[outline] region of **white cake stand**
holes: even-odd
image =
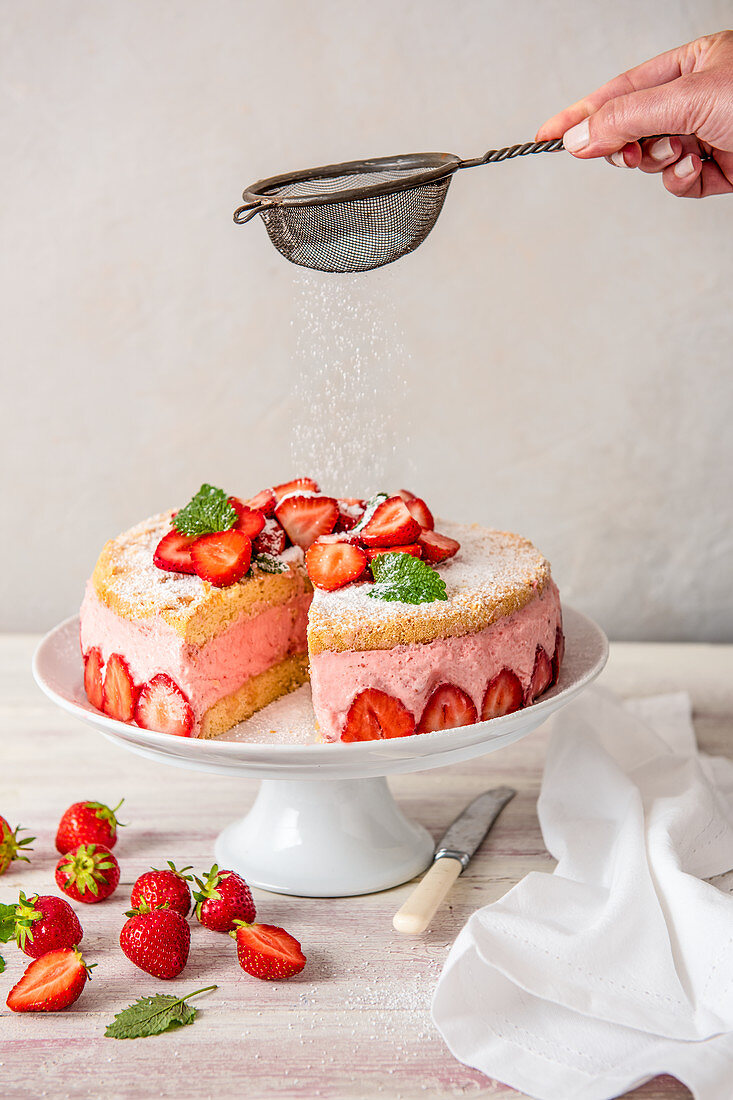
[[[608,641],[599,627],[584,615],[564,607],[566,652],[559,682],[534,705],[501,718],[452,730],[408,737],[348,744],[313,743],[313,717],[308,686],[271,705],[221,738],[208,741],[156,733],[109,718],[89,705],[84,691],[79,646],[79,623],[76,617],[63,622],[43,639],[34,656],[33,669],[37,683],[55,703],[135,754],[185,768],[262,779],[258,796],[247,816],[223,829],[214,846],[218,865],[241,873],[250,884],[275,892],[301,896],[328,897],[364,894],[395,886],[422,872],[433,858],[433,840],[423,827],[405,818],[391,795],[385,776],[445,766],[493,752],[524,737],[575,696],[602,671],[608,656]]]

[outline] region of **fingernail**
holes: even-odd
[[[655,142],[649,149],[649,154],[652,159],[657,162],[661,162],[668,159],[673,156],[673,151],[670,139],[668,137],[664,137]]]
[[[626,168],[630,167],[626,163],[622,151],[618,151],[610,155],[609,159],[614,166],[621,168]]]
[[[576,152],[585,148],[589,143],[589,120],[586,119],[566,132],[563,137],[563,142],[565,149],[571,152]]]
[[[685,178],[695,173],[696,169],[692,156],[687,156],[675,164],[673,169],[674,173],[677,178]]]

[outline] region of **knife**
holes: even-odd
[[[419,884],[393,918],[393,926],[398,932],[415,935],[426,929],[440,904],[457,878],[467,866],[504,807],[517,794],[513,788],[499,787],[484,792],[472,801],[452,823],[440,841],[432,865]]]

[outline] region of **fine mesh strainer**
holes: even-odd
[[[440,213],[453,175],[459,169],[494,163],[530,154],[559,151],[563,149],[562,138],[548,141],[524,143],[487,152],[483,157],[464,161],[454,154],[428,153],[354,161],[285,174],[259,181],[243,191],[243,204],[234,212],[234,222],[244,224],[260,213],[273,244],[283,256],[295,264],[327,272],[367,271],[392,262],[417,248],[430,233]]]

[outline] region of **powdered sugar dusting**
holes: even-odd
[[[284,744],[289,745],[310,744],[316,741],[315,719],[312,707],[310,684],[306,684],[295,691],[275,701],[218,737],[219,741],[247,742],[253,744]]]
[[[373,586],[367,583],[353,585],[331,592],[316,589],[311,614],[322,620],[340,620],[349,615],[358,616],[360,620],[384,621],[403,618],[407,612],[413,617],[442,619],[466,605],[479,601],[489,604],[496,604],[511,596],[519,586],[542,584],[549,571],[548,563],[530,542],[515,535],[471,525],[458,524],[438,519],[435,528],[462,544],[456,556],[437,566],[437,570],[445,582],[448,599],[431,603],[411,604],[373,599],[369,594]]]
[[[403,416],[398,418],[398,411],[406,408],[407,391],[405,372],[408,357],[390,289],[393,273],[378,272],[366,280],[311,273],[298,275],[296,357],[298,370],[295,389],[296,417],[291,444],[293,468],[314,475],[326,492],[344,496],[370,497],[375,490],[410,480],[410,448]]]

